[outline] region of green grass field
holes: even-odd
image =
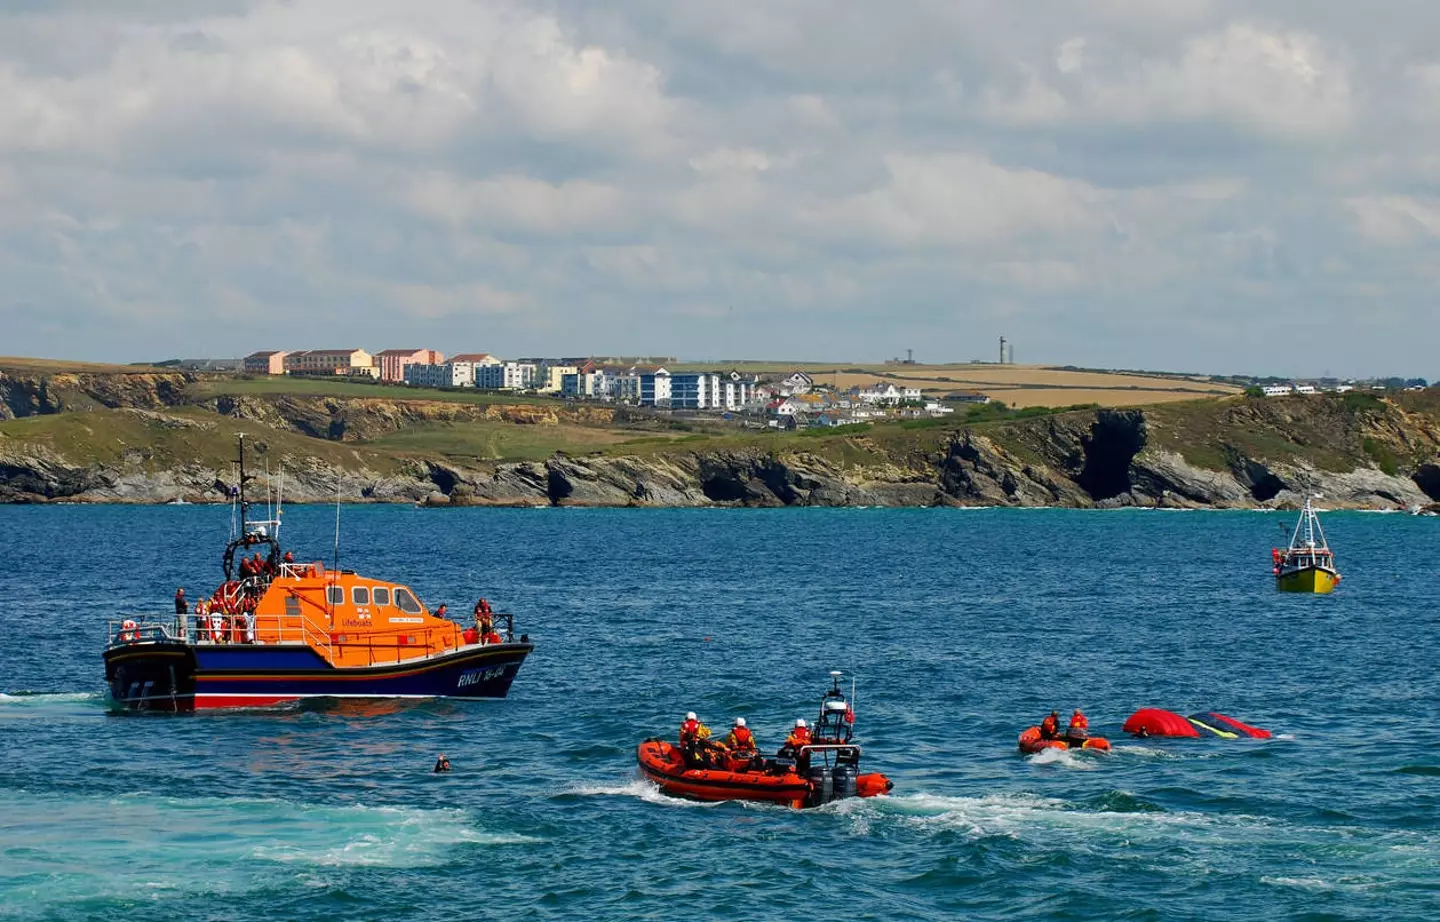
[[[563,401],[556,399],[466,389],[444,390],[358,382],[325,378],[276,376],[251,378],[239,377],[201,381],[194,385],[191,395],[197,399],[216,396],[282,395],[363,398],[400,401],[428,400],[466,403],[479,405],[510,404],[562,405]]]
[[[453,458],[492,460],[539,460],[560,452],[577,455],[612,450],[624,453],[625,447],[636,443],[669,447],[688,438],[683,432],[656,434],[631,429],[567,424],[551,425],[522,425],[487,421],[458,423],[427,423],[407,427],[384,437],[365,443],[367,448],[419,455],[441,455]]]

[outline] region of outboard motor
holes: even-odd
[[[842,763],[835,766],[832,772],[834,799],[854,797],[857,793],[857,777],[855,765]]]
[[[835,798],[833,778],[831,772],[822,762],[821,764],[812,764],[808,773],[808,778],[810,786],[810,804],[816,806],[828,803]]]

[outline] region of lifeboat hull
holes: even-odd
[[[376,666],[336,668],[307,645],[294,644],[253,645],[239,644],[195,645],[168,639],[115,645],[105,651],[106,679],[113,708],[128,711],[186,712],[214,708],[264,708],[308,698],[504,698],[533,645],[527,642],[465,647],[443,654]]]
[[[1186,717],[1174,712],[1155,708],[1144,708],[1137,711],[1128,718],[1123,727],[1124,731],[1139,737],[1200,738],[1206,735],[1226,739],[1245,737],[1268,740],[1272,735],[1270,731],[1247,724],[1219,712],[1204,712]]]
[[[1039,727],[1032,726],[1020,734],[1018,741],[1019,750],[1025,754],[1034,754],[1049,749],[1069,750],[1074,749],[1102,751],[1109,751],[1111,747],[1107,739],[1099,737],[1076,737],[1064,736],[1053,739],[1042,739]]]
[[[642,773],[667,795],[695,800],[712,802],[738,800],[776,803],[798,808],[806,807],[811,795],[811,788],[807,780],[792,770],[777,774],[763,771],[731,771],[716,769],[687,768],[679,748],[665,741],[646,741],[637,748],[637,760]],[[856,780],[856,797],[871,797],[886,793],[894,786],[883,774],[872,773],[858,776]]]
[[[1280,591],[1300,593],[1327,594],[1334,591],[1340,580],[1339,573],[1322,567],[1303,567],[1292,570],[1282,570],[1276,577],[1277,587]]]

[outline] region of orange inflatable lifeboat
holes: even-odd
[[[1058,749],[1062,750],[1079,749],[1109,751],[1111,746],[1108,740],[1104,738],[1078,734],[1071,730],[1067,730],[1057,737],[1049,739],[1043,738],[1039,726],[1031,726],[1021,733],[1018,740],[1019,749],[1022,753],[1029,754],[1038,753],[1047,749]]]
[[[704,801],[746,800],[785,804],[795,808],[813,807],[848,797],[872,797],[890,792],[894,784],[881,773],[860,774],[861,748],[852,741],[854,711],[838,685],[840,673],[832,672],[833,687],[822,696],[820,712],[809,745],[783,747],[773,759],[751,752],[739,753],[703,738],[682,746],[652,737],[637,748],[637,761],[643,775],[668,795]]]

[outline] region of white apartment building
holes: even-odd
[[[538,369],[537,364],[526,362],[508,361],[491,365],[476,366],[474,370],[474,386],[481,389],[504,390],[527,390],[535,386]]]
[[[474,386],[476,366],[472,362],[453,361],[436,365],[413,363],[404,366],[404,383],[412,386],[442,388]]]

